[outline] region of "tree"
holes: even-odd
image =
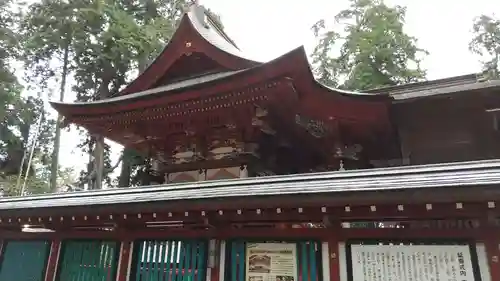
[[[56,77],[60,78],[59,89],[59,100],[63,102],[66,88],[66,82],[71,70],[74,66],[70,60],[74,52],[72,42],[73,34],[78,32],[79,26],[78,19],[74,11],[78,6],[71,2],[67,2],[60,0],[54,0],[48,1],[46,0],[41,2],[30,5],[28,11],[21,20],[20,29],[22,33],[23,42],[22,47],[22,55],[28,75],[28,80],[33,84],[42,85],[43,90],[47,88],[47,81]],[[54,191],[57,184],[59,167],[58,163],[59,157],[61,125],[62,121],[61,117],[57,116],[54,141],[54,146],[52,150],[50,185]]]
[[[485,74],[487,74],[487,78],[494,79],[500,78],[500,68],[499,64],[500,60],[500,19],[485,15],[482,15],[475,19],[473,25],[473,37],[469,45],[470,50],[481,57]]]
[[[425,79],[425,72],[420,67],[421,58],[428,52],[417,47],[415,38],[405,33],[403,29],[406,9],[400,6],[389,7],[381,0],[350,0],[349,8],[338,13],[335,17],[336,26],[344,27],[339,31],[325,28],[325,20],[321,20],[312,27],[319,41],[312,55],[314,70],[320,81],[328,85],[337,85],[341,81],[339,87],[359,91],[380,87],[419,81]],[[333,51],[336,43],[339,43],[337,54]]]
[[[14,12],[10,1],[1,1],[0,6],[0,184],[5,194],[19,194],[18,188],[22,182],[20,176],[28,182],[27,189],[28,193],[45,192],[47,186],[40,182],[39,171],[45,167],[51,139],[50,121],[45,119],[43,101],[37,97],[26,97],[21,96],[22,88],[12,70],[10,63],[18,58],[20,37],[17,31],[17,22],[19,14]],[[27,152],[33,142],[38,144],[28,156]],[[32,126],[41,120],[40,126]]]

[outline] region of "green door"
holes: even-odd
[[[4,244],[3,253],[1,254],[0,275],[0,281],[43,281],[45,278],[46,267],[50,250],[50,242],[46,241],[6,241]]]
[[[134,266],[130,280],[139,281],[158,281],[162,280],[177,281],[205,281],[206,275],[207,245],[206,240],[144,240],[135,242],[136,246],[134,250]]]
[[[305,241],[264,241],[266,242],[257,241],[233,240],[227,242],[226,253],[225,276],[224,280],[231,281],[245,281],[246,269],[246,249],[247,243],[264,243],[268,242],[273,243],[292,243],[296,244],[296,249],[297,273],[298,281],[322,281],[321,254],[321,243],[317,241],[303,240]]]
[[[110,281],[115,280],[119,251],[118,243],[113,241],[89,240],[71,240],[63,242],[62,246],[58,272],[58,281]]]

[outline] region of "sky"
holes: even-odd
[[[290,0],[200,0],[199,3],[212,10],[220,16],[226,32],[249,57],[261,61],[267,61],[277,57],[299,46],[304,45],[307,51],[311,52],[316,42],[310,28],[316,22],[321,19],[332,19],[336,13],[347,7],[347,0],[310,0],[306,1]],[[428,79],[435,79],[472,73],[480,71],[479,58],[471,54],[467,47],[471,37],[472,19],[482,14],[493,14],[500,15],[500,3],[496,0],[385,0],[388,5],[399,5],[408,7],[405,27],[408,34],[417,38],[419,47],[427,50],[430,54],[423,59],[422,68],[427,70]],[[60,164],[66,167],[75,167],[76,172],[85,167],[88,157],[76,148],[79,138],[75,130],[71,132],[62,132]],[[113,157],[116,160],[121,149],[117,144],[112,145]],[[66,102],[74,101],[74,94],[68,92]]]

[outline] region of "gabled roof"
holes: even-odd
[[[194,3],[183,16],[176,31],[167,45],[161,53],[150,65],[147,69],[121,91],[117,95],[124,95],[147,90],[153,87],[157,87],[160,80],[171,72],[176,71],[180,68],[184,67],[191,70],[189,74],[202,74],[196,73],[198,64],[186,59],[194,55],[199,58],[210,61],[213,65],[207,69],[198,69],[198,72],[223,71],[235,71],[260,65],[260,62],[251,59],[243,53],[222,29],[216,21],[204,7]]]

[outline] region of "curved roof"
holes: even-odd
[[[249,68],[262,64],[259,62],[251,59],[240,50],[221,28],[211,16],[209,12],[203,6],[197,5],[192,5],[189,9],[183,16],[180,23],[171,39],[167,45],[157,58],[149,65],[149,67],[117,94],[124,95],[147,90],[152,87],[164,76],[168,73],[176,70],[171,67],[177,60],[183,56],[189,55],[195,52],[200,53],[209,58],[228,71]],[[196,66],[189,63],[186,67],[191,68]]]
[[[208,42],[214,46],[227,53],[237,57],[243,58],[247,60],[252,61],[259,63],[263,63],[257,61],[241,51],[225,32],[222,29],[203,6],[192,5],[186,15],[189,19],[194,29]]]

